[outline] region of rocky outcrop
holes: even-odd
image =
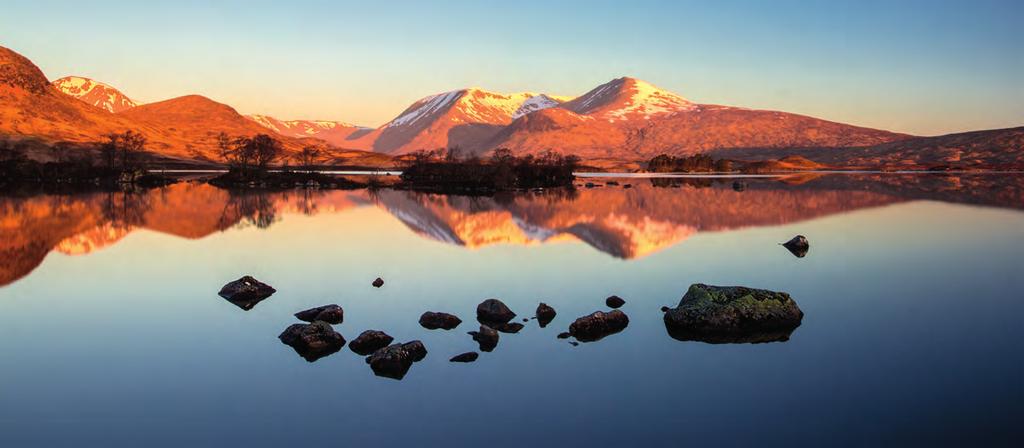
[[[785,341],[802,320],[803,313],[788,293],[737,286],[724,287],[701,284],[695,284],[690,287],[676,308],[670,309],[664,314],[664,322],[669,333],[674,339],[699,341],[712,343]]]
[[[343,347],[346,342],[343,336],[335,331],[327,322],[317,321],[309,324],[293,324],[279,335],[279,339],[285,344],[290,346],[301,356],[308,361],[312,362],[338,351]]]
[[[355,339],[349,343],[349,348],[357,354],[364,356],[372,354],[374,352],[387,346],[393,341],[393,337],[382,331],[374,330],[368,330],[363,332]]]
[[[366,358],[366,361],[370,366],[375,375],[400,380],[406,375],[412,364],[425,358],[427,354],[427,350],[421,341],[416,340],[410,342],[390,345],[384,348],[378,350]]]
[[[341,324],[344,319],[344,309],[335,303],[330,305],[325,305],[305,310],[294,314],[295,317],[302,321],[308,322],[323,321],[332,324]]]
[[[246,311],[251,309],[259,302],[269,297],[277,291],[274,288],[247,275],[239,279],[228,283],[222,287],[218,294],[225,299]]]
[[[621,331],[627,327],[629,322],[628,316],[620,310],[614,310],[610,312],[598,311],[586,316],[581,317],[575,320],[569,327],[569,333],[580,342],[593,342]]]
[[[437,329],[451,330],[457,327],[462,321],[458,317],[451,314],[440,312],[433,312],[429,311],[423,313],[419,319],[419,324],[423,327],[430,330]]]
[[[515,318],[516,314],[509,309],[501,300],[492,298],[486,300],[479,304],[476,311],[478,320],[482,323],[488,324],[493,323],[506,323]]]

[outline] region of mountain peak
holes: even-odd
[[[115,114],[135,107],[139,104],[115,88],[109,85],[89,78],[77,76],[67,76],[54,81],[52,85],[62,92],[89,104],[104,109]]]
[[[684,98],[640,79],[629,77],[619,77],[599,86],[574,100],[565,103],[564,107],[577,113],[615,120],[634,118],[648,119],[656,116],[665,115],[681,111],[692,110],[697,106]]]

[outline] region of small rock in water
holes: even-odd
[[[536,310],[536,316],[538,320],[539,326],[542,328],[546,327],[556,316],[556,310],[545,303],[540,303]]]
[[[619,184],[619,182],[617,181],[607,181],[606,184],[608,186],[618,186]]]
[[[569,344],[571,344],[573,346],[578,346],[579,344],[579,342],[574,341],[570,341]]]
[[[462,321],[458,317],[451,314],[440,312],[429,312],[423,313],[419,319],[419,324],[426,329],[439,329],[450,330],[456,328]]]
[[[624,189],[628,189],[632,188],[632,185],[627,183],[628,184],[624,184],[623,187]]]
[[[669,311],[670,308],[666,306],[663,306],[659,309],[663,312],[665,312]]]
[[[747,186],[744,182],[736,181],[734,181],[732,186],[733,190],[739,192],[745,191]]]
[[[693,284],[688,290],[677,307],[665,313],[664,321],[670,336],[678,340],[714,343],[750,343],[786,341],[802,321],[803,313],[788,293],[742,287],[724,287],[701,284]]]
[[[809,251],[809,241],[802,235],[797,235],[790,240],[781,244],[795,256],[802,259]]]
[[[600,311],[595,312],[589,315],[578,318],[569,326],[569,333],[578,340],[582,342],[591,342],[599,340],[607,336],[620,332],[628,326],[629,321],[627,315],[618,309],[607,313]]]
[[[400,380],[405,376],[413,363],[424,359],[427,354],[427,350],[421,341],[416,340],[410,342],[399,344],[394,344],[378,350],[366,358],[366,362],[369,364],[375,375]]]
[[[481,325],[479,331],[472,331],[468,332],[472,337],[474,341],[478,342],[480,351],[490,352],[497,346],[499,339],[499,333],[495,330],[485,325]]]
[[[368,330],[363,332],[355,339],[350,342],[349,346],[352,351],[360,355],[365,356],[371,354],[376,351],[389,345],[394,340],[391,336],[382,331],[372,330]]]
[[[250,276],[246,275],[239,279],[228,283],[222,287],[218,294],[225,299],[242,309],[247,311],[253,308],[256,304],[274,294],[277,291],[272,287],[257,280]]]
[[[377,277],[372,283],[372,286],[376,288],[379,288],[383,286],[384,282],[381,278]]]
[[[343,347],[346,341],[343,336],[335,331],[328,322],[316,321],[309,324],[293,324],[279,335],[279,339],[285,344],[290,346],[301,356],[308,361],[312,362],[338,351]]]
[[[513,334],[517,333],[525,327],[522,323],[514,322],[509,323],[501,324],[496,324],[493,328],[499,332]]]
[[[473,362],[478,359],[479,355],[477,352],[467,352],[455,356],[450,359],[450,362],[455,362],[466,363]]]
[[[618,296],[612,295],[606,299],[606,306],[615,309],[619,308],[625,304],[624,300]]]
[[[343,308],[336,304],[332,304],[313,308],[295,313],[294,316],[300,320],[307,322],[322,321],[332,324],[342,324],[344,317],[344,312]]]
[[[476,311],[478,321],[485,324],[493,324],[507,323],[517,315],[509,309],[501,300],[492,298],[484,301],[479,304]]]
[[[567,339],[572,336],[571,333],[567,332],[562,332],[561,334],[560,332],[557,336],[558,339]]]
[[[524,323],[529,321],[529,318],[523,318],[522,320]]]

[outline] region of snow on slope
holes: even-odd
[[[653,117],[684,111],[696,110],[697,106],[679,95],[664,90],[644,81],[632,78],[625,77],[613,80],[594,89],[573,101],[567,102],[564,106],[574,112],[612,120],[624,120],[634,118],[649,119]]]
[[[526,92],[507,94],[496,93],[477,88],[469,88],[434,95],[421,99],[404,111],[401,115],[384,126],[391,127],[411,125],[450,109],[455,109],[457,116],[452,119],[466,123],[507,123],[529,113],[561,104],[566,98]]]
[[[53,81],[52,85],[62,92],[94,106],[99,107],[113,113],[119,112],[136,107],[137,103],[113,87],[103,83],[87,78],[75,76],[69,76]]]
[[[555,99],[544,94],[540,94],[530,98],[523,102],[512,115],[513,120],[530,113],[560,105],[562,102]]]
[[[264,115],[254,114],[245,117],[269,129],[281,134],[299,137],[311,137],[326,131],[332,130],[338,128],[354,128],[365,129],[365,128],[344,122],[319,120],[280,120],[270,116]]]

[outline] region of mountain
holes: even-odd
[[[397,117],[381,127],[353,141],[354,148],[371,150],[389,154],[404,154],[420,150],[431,150],[439,148],[458,147],[474,150],[479,150],[498,133],[517,118],[561,104],[566,98],[530,93],[500,94],[476,88],[469,88],[428,96],[412,104]]]
[[[117,113],[134,107],[139,104],[118,90],[106,84],[88,78],[75,76],[68,76],[54,81],[52,85],[65,94],[69,95],[82,101],[113,113]]]
[[[246,118],[255,122],[268,129],[285,136],[300,138],[308,137],[317,138],[340,148],[345,148],[351,145],[351,140],[370,132],[374,129],[337,121],[307,120],[282,120],[266,115],[245,115]]]
[[[716,149],[747,148],[778,148],[821,147],[836,148],[873,145],[905,139],[911,136],[827,121],[790,113],[693,103],[680,96],[634,78],[617,78],[557,107],[545,109],[519,118],[484,145],[487,149],[505,146],[517,153],[537,153],[551,148],[586,159],[613,158],[632,160],[648,159],[658,154],[689,155]]]

